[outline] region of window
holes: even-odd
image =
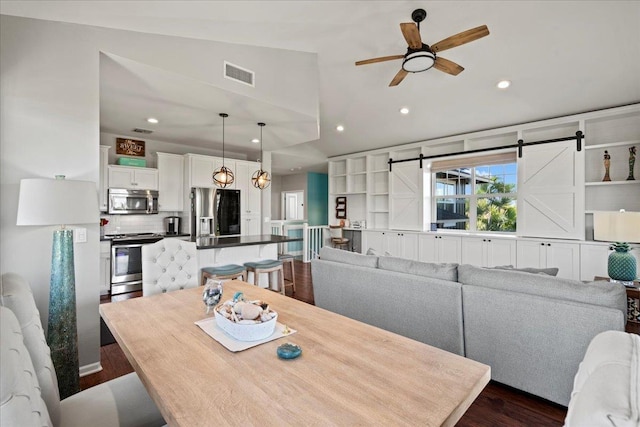
[[[515,232],[517,221],[517,166],[514,152],[495,155],[442,161],[431,164],[434,174],[433,215],[437,228],[473,231]]]

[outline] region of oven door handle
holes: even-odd
[[[139,243],[135,244],[124,244],[114,243],[113,245],[112,243],[112,248],[115,249],[121,248],[140,247],[144,245]]]

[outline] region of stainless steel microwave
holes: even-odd
[[[154,190],[134,190],[128,189],[108,188],[108,214],[158,214],[158,191]]]

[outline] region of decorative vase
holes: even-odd
[[[619,281],[628,281],[630,282],[636,279],[637,271],[637,265],[635,257],[631,254],[629,245],[625,243],[614,243],[612,246],[615,251],[609,255],[608,262],[608,274],[610,278]]]

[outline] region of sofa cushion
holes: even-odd
[[[376,256],[364,255],[357,253],[339,249],[332,248],[328,246],[323,246],[320,250],[320,259],[330,261],[359,266],[374,268],[378,268],[378,257]]]
[[[582,426],[597,426],[635,427],[640,425],[640,336],[617,331],[607,331],[598,335],[591,341],[576,375],[565,421],[565,427]]]
[[[430,263],[415,261],[407,259],[394,257],[380,257],[378,260],[378,268],[386,270],[411,274],[421,276],[445,280],[452,281],[457,281],[457,270],[458,264],[452,263]]]
[[[507,265],[503,266],[491,267],[495,269],[509,270],[518,271],[536,274],[543,273],[552,276],[557,276],[558,272],[559,272],[559,268],[533,268],[529,267],[521,268],[515,268],[511,265]]]
[[[626,291],[623,285],[601,281],[588,283],[555,277],[544,274],[534,274],[517,271],[482,268],[464,264],[458,267],[458,281],[464,285],[480,286],[554,298],[614,308],[626,313]]]

